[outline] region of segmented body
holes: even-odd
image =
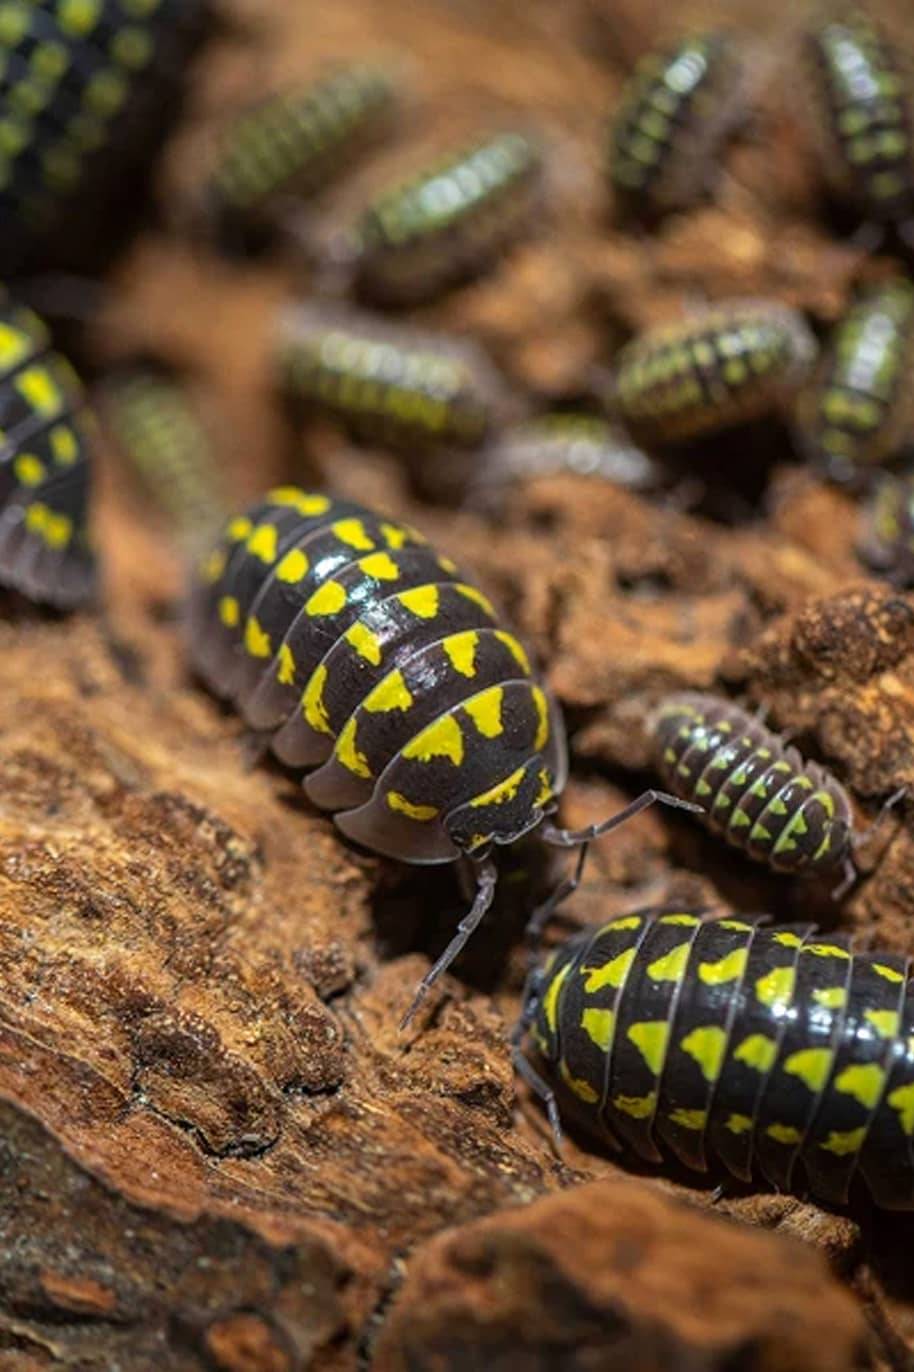
[[[494,370],[481,350],[472,344],[390,327],[369,318],[301,307],[287,311],[281,322],[277,361],[282,389],[300,408],[338,420],[354,438],[409,454],[448,447],[471,448],[481,444],[493,423],[501,398],[501,388]]]
[[[800,396],[797,413],[799,446],[820,469],[835,480],[850,481],[864,479],[875,467],[893,461],[914,438],[914,393],[909,380],[914,358],[914,286],[900,278],[869,289],[834,329],[813,382]]]
[[[864,515],[864,530],[859,552],[866,562],[900,588],[914,587],[914,479],[909,473],[901,476],[886,475],[875,486],[868,508]]]
[[[151,367],[132,369],[110,379],[104,386],[104,415],[124,457],[136,471],[142,483],[172,524],[192,542],[203,539],[221,519],[219,511],[223,506],[223,484],[208,435],[182,386],[162,369]]]
[[[539,145],[520,133],[507,132],[473,146],[381,197],[363,213],[355,232],[357,247],[356,285],[363,296],[381,305],[416,304],[487,269],[503,250],[533,224],[533,212],[540,195],[543,166]]]
[[[778,303],[734,299],[688,320],[648,330],[623,348],[617,358],[612,402],[639,439],[663,441],[684,440],[753,420],[783,405],[799,388],[815,355],[815,344],[801,316]]]
[[[123,208],[131,202],[127,179],[146,166],[176,116],[187,62],[199,43],[213,14],[208,0],[6,0],[0,10],[0,266],[7,278],[24,267],[81,264],[81,254],[100,255],[115,229],[129,219]]]
[[[804,762],[799,753],[739,707],[717,696],[686,692],[667,698],[650,721],[659,770],[672,791],[705,807],[705,823],[729,843],[780,872],[825,872],[848,860],[852,833],[852,817],[849,799],[837,780],[815,762]]]
[[[861,1172],[877,1204],[886,1208],[914,1209],[914,993],[908,958],[889,953],[851,953],[845,938],[817,935],[812,926],[769,929],[739,918],[708,920],[676,907],[639,911],[577,935],[555,952],[532,982],[526,1018],[540,1071],[557,1094],[561,1111],[608,1142],[655,1163],[669,1156],[698,1171],[717,1166],[746,1181],[758,1172],[775,1188],[786,1191],[806,1187],[822,1202],[844,1204],[854,1175]]]
[[[709,189],[722,145],[746,113],[747,87],[745,68],[733,42],[723,33],[708,32],[690,36],[672,48],[648,54],[639,61],[622,94],[621,105],[610,123],[607,156],[608,179],[624,210],[649,219],[691,205]]]
[[[821,146],[822,177],[837,196],[854,206],[865,220],[883,225],[905,223],[914,213],[914,92],[907,65],[867,15],[848,6],[805,35],[807,65],[817,115],[815,127]]]
[[[87,527],[90,480],[90,444],[82,388],[65,360],[50,349],[48,332],[37,316],[2,296],[0,306],[0,585],[15,589],[34,601],[69,610],[89,600],[95,588],[95,565]]]
[[[236,222],[268,216],[278,200],[289,195],[310,196],[326,187],[390,129],[395,102],[394,88],[388,75],[379,68],[352,64],[304,87],[281,90],[239,115],[226,130],[221,151],[204,195],[216,222],[229,230]]]
[[[190,649],[196,670],[215,692],[231,700],[250,726],[271,732],[273,753],[290,766],[313,768],[304,785],[311,800],[334,813],[339,829],[368,848],[411,863],[442,863],[510,841],[538,824],[565,782],[565,744],[558,711],[535,676],[522,646],[502,628],[487,598],[412,530],[355,505],[293,488],[281,488],[229,523],[223,537],[200,566],[191,602]]]
[[[555,412],[527,420],[509,428],[486,450],[483,460],[474,465],[469,482],[473,498],[499,497],[516,484],[537,478],[566,474],[593,477],[636,491],[653,491],[664,481],[660,465],[617,428],[598,416],[572,412]]]

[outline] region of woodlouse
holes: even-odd
[[[616,196],[625,212],[649,219],[692,205],[712,186],[718,170],[716,160],[725,141],[745,115],[748,93],[745,67],[734,41],[721,32],[692,34],[668,49],[647,54],[639,61],[622,94],[620,106],[610,122],[607,155],[607,175]]]
[[[914,286],[901,277],[867,289],[834,329],[811,384],[801,392],[797,406],[796,443],[818,469],[834,480],[849,482],[863,480],[877,467],[899,458],[914,437],[914,395],[908,379],[914,358]]]
[[[692,910],[671,907],[637,911],[578,934],[563,945],[528,980],[522,1019],[515,1033],[516,1068],[546,1102],[558,1137],[560,1112],[617,1149],[625,1147],[650,1163],[672,1158],[699,1172],[714,1164],[746,1182],[758,1171],[779,1191],[800,1189],[799,1167],[813,1196],[832,1205],[845,1204],[854,1175],[862,1174],[877,1205],[891,1209],[914,1209],[914,986],[908,958],[890,953],[855,953],[842,936],[818,936],[812,925],[764,929],[757,919],[704,919]],[[527,1029],[532,1059],[522,1051]]]
[[[35,601],[68,610],[89,601],[95,589],[95,563],[87,527],[90,490],[90,436],[82,389],[67,361],[51,349],[48,331],[35,314],[0,296],[0,429],[3,439],[0,460],[0,583]]]
[[[639,439],[664,442],[684,440],[753,420],[785,404],[801,385],[815,354],[815,343],[801,315],[778,302],[733,299],[685,320],[649,329],[624,347],[616,358],[610,402]]]
[[[914,479],[910,472],[897,475],[884,475],[876,484],[863,517],[863,534],[859,550],[862,557],[870,566],[900,588],[914,587]]]
[[[540,197],[543,168],[542,152],[535,140],[519,132],[502,132],[444,159],[415,178],[384,194],[363,212],[354,231],[356,285],[360,293],[375,304],[400,306],[419,303],[486,270],[508,245],[533,225],[535,207]]]
[[[536,675],[522,645],[501,626],[488,599],[411,529],[350,503],[289,486],[269,493],[260,504],[230,521],[222,538],[200,563],[190,605],[190,649],[195,669],[216,694],[232,701],[249,726],[270,733],[272,751],[285,764],[313,769],[304,784],[311,801],[332,813],[341,832],[372,850],[410,863],[435,864],[470,858],[478,887],[473,907],[420,987],[407,1018],[411,1017],[429,986],[458,954],[492,902],[497,876],[491,852],[536,828],[545,841],[563,847],[582,847],[658,798],[679,806],[684,802],[650,790],[603,824],[576,833],[555,827],[551,816],[566,779],[566,741],[558,706]]]

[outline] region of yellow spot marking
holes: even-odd
[[[587,994],[592,994],[606,987],[619,988],[624,983],[636,954],[636,950],[631,948],[624,951],[606,963],[598,967],[581,967],[581,973],[585,976],[584,989]]]
[[[777,1043],[761,1034],[753,1034],[746,1037],[736,1049],[733,1055],[736,1060],[759,1072],[767,1072],[773,1067],[777,1054]]]
[[[340,583],[330,579],[324,585],[314,592],[305,605],[305,613],[310,617],[316,617],[336,614],[345,606],[347,599],[347,594],[345,589]]]
[[[756,994],[759,1001],[772,1008],[787,1005],[792,997],[795,983],[795,971],[793,967],[774,968],[771,972],[756,981]]]
[[[415,804],[399,793],[394,791],[388,791],[386,797],[387,803],[390,809],[401,813],[418,822],[426,822],[435,818],[438,814],[438,809],[432,805]]]
[[[731,1113],[726,1122],[724,1127],[729,1131],[738,1135],[744,1133],[752,1128],[753,1121],[750,1117],[743,1114],[735,1113]]]
[[[438,557],[438,565],[449,575],[454,573],[458,570],[457,565],[453,560],[447,557]]]
[[[783,1070],[789,1074],[800,1078],[811,1092],[817,1093],[822,1090],[828,1077],[833,1058],[831,1051],[825,1048],[814,1048],[796,1052],[787,1057],[783,1065]]]
[[[45,480],[46,470],[44,464],[38,457],[31,454],[22,453],[15,459],[14,466],[15,475],[20,484],[30,487],[38,486]]]
[[[455,671],[468,678],[474,677],[477,671],[475,663],[475,656],[478,643],[478,635],[474,629],[444,638],[441,646]]]
[[[223,596],[219,602],[219,616],[222,623],[229,628],[236,628],[240,621],[240,608],[236,598],[229,596]]]
[[[647,969],[647,974],[653,981],[680,981],[685,974],[691,945],[687,942],[677,946],[650,964]]]
[[[713,1083],[719,1077],[727,1043],[726,1031],[718,1026],[709,1025],[695,1028],[681,1041],[681,1049],[690,1055],[698,1064],[706,1080]]]
[[[359,656],[375,666],[380,664],[382,655],[381,646],[376,634],[372,630],[362,623],[357,621],[349,628],[344,636],[346,640]]]
[[[337,521],[331,527],[332,531],[341,542],[359,551],[368,551],[375,547],[374,541],[369,537],[362,521],[356,517]]]
[[[351,716],[341,731],[335,745],[334,753],[341,765],[354,774],[367,779],[372,776],[371,769],[365,756],[356,745],[356,718]]]
[[[867,1130],[865,1126],[849,1131],[831,1131],[825,1141],[820,1144],[821,1148],[838,1156],[844,1156],[858,1152],[866,1139]]]
[[[413,698],[406,685],[401,672],[396,670],[387,675],[370,693],[363,702],[363,708],[370,713],[385,713],[396,710],[407,711],[413,703]]]
[[[320,515],[330,509],[332,502],[326,495],[306,492],[296,487],[288,486],[271,489],[268,493],[266,498],[269,503],[292,507],[304,516],[309,517]]]
[[[900,983],[904,981],[904,975],[895,968],[883,964],[873,963],[872,970],[887,980],[893,983]]]
[[[557,1025],[557,1015],[558,997],[561,986],[570,970],[571,963],[566,962],[559,971],[551,980],[542,1000],[544,1016],[551,1031],[555,1033]]]
[[[847,993],[845,987],[833,987],[831,988],[816,988],[813,992],[813,999],[819,1004],[828,1009],[839,1009],[844,1007],[847,1001]]]
[[[739,979],[744,973],[748,958],[748,949],[740,948],[732,951],[716,962],[704,962],[699,964],[698,973],[700,980],[709,985],[718,985]]]
[[[914,1135],[914,1083],[894,1089],[888,1096],[888,1104],[898,1113],[900,1126],[907,1137]]]
[[[58,7],[58,20],[62,29],[74,36],[84,36],[91,31],[98,19],[100,6],[99,0],[60,0]]]
[[[326,665],[320,664],[312,674],[304,690],[301,702],[302,714],[309,725],[317,732],[332,736],[332,732],[323,698],[323,693],[327,678]]]
[[[699,919],[693,915],[682,913],[663,915],[658,922],[665,925],[681,926],[686,927],[695,927],[701,923]]]
[[[581,1027],[595,1045],[604,1052],[608,1052],[613,1039],[616,1018],[614,1010],[591,1008],[583,1011],[581,1018]]]
[[[263,524],[254,529],[248,539],[246,545],[246,550],[268,565],[272,565],[276,560],[277,552],[277,532],[276,527],[270,524]]]
[[[309,570],[310,563],[305,553],[301,549],[295,548],[288,551],[280,561],[275,574],[278,580],[286,584],[295,584],[302,580]]]
[[[635,915],[631,915],[618,918],[609,922],[601,932],[611,932],[634,930],[640,928],[642,923],[642,917]]]
[[[627,1031],[627,1037],[638,1049],[650,1069],[655,1075],[659,1075],[662,1069],[666,1054],[669,1032],[668,1021],[651,1021],[631,1024]]]
[[[251,615],[246,621],[244,633],[244,646],[250,656],[258,658],[267,658],[272,656],[272,648],[269,636],[262,628],[255,616]]]
[[[787,1145],[799,1144],[802,1137],[798,1129],[789,1125],[775,1123],[767,1126],[766,1134],[775,1141]]]
[[[62,396],[59,388],[49,374],[46,369],[37,366],[28,368],[19,374],[14,383],[16,387],[35,411],[43,416],[55,413],[62,407]]]
[[[498,630],[495,635],[505,646],[522,669],[525,675],[529,675],[531,670],[529,659],[523,647],[513,635],[503,630]]]
[[[575,1095],[587,1104],[597,1104],[600,1098],[598,1093],[587,1080],[572,1076],[563,1060],[560,1064],[560,1074],[563,1080]]]
[[[522,766],[512,774],[494,786],[488,791],[476,797],[469,802],[471,807],[480,808],[492,805],[500,805],[508,802],[514,798],[524,778],[526,767]]]
[[[473,721],[480,734],[487,738],[497,738],[502,732],[502,705],[504,692],[502,686],[495,686],[464,702],[463,708]]]
[[[72,535],[73,525],[69,516],[54,511],[43,502],[35,502],[28,506],[25,516],[25,526],[28,531],[39,536],[50,548],[59,549],[66,547]]]
[[[296,670],[294,657],[287,643],[282,643],[278,651],[277,680],[284,685],[294,685]]]
[[[753,926],[745,922],[734,919],[723,919],[718,922],[718,927],[739,932],[752,932]]]
[[[458,592],[478,605],[489,617],[494,618],[495,614],[494,608],[491,603],[485,595],[474,587],[463,583],[459,583],[454,587]]]
[[[534,685],[532,695],[538,718],[537,730],[534,742],[534,750],[540,753],[545,747],[550,734],[548,704],[544,693],[540,687]]]
[[[885,1080],[885,1072],[880,1065],[872,1063],[851,1065],[844,1069],[836,1078],[834,1083],[835,1089],[839,1092],[853,1097],[865,1108],[872,1110],[878,1104]]]
[[[433,584],[402,592],[398,597],[403,606],[418,617],[425,619],[433,619],[439,612],[440,596],[438,587]]]
[[[887,1010],[866,1010],[863,1015],[867,1021],[871,1023],[879,1036],[887,1039],[893,1037],[899,1032],[900,1024],[900,1016],[897,1011]]]
[[[378,580],[395,580],[400,578],[400,570],[387,552],[377,552],[359,560],[358,567],[367,575]]]
[[[542,768],[538,774],[540,785],[534,803],[536,807],[541,807],[545,805],[547,801],[551,800],[554,793],[552,777],[548,769]]]
[[[689,1109],[680,1107],[670,1112],[669,1118],[671,1122],[687,1130],[699,1131],[705,1128],[707,1121],[707,1111],[700,1109]]]
[[[226,531],[226,537],[233,542],[239,542],[246,539],[250,533],[253,527],[250,519],[246,516],[236,516],[228,523]]]
[[[211,551],[203,560],[199,568],[199,574],[202,580],[209,584],[213,584],[221,577],[227,562],[227,555],[223,549],[218,548]]]
[[[79,445],[75,433],[67,424],[59,424],[54,426],[50,432],[50,443],[54,459],[57,464],[63,466],[70,466],[75,462],[79,452]]]
[[[773,935],[773,941],[783,946],[791,948],[799,948],[802,943],[802,939],[795,934],[789,931],[781,931]]]
[[[651,1092],[642,1097],[621,1096],[614,1097],[612,1103],[615,1109],[636,1119],[646,1119],[651,1117],[655,1110],[657,1097],[656,1092]]]
[[[403,756],[408,759],[426,763],[436,758],[447,758],[456,767],[461,766],[464,756],[464,744],[462,731],[459,723],[453,714],[446,714],[426,727],[403,748]]]
[[[17,365],[28,356],[32,348],[31,341],[26,333],[3,322],[0,326],[0,365],[5,371]]]
[[[848,951],[836,945],[820,944],[805,944],[801,951],[806,954],[819,957],[830,957],[843,960],[849,960],[850,956]]]
[[[382,521],[380,528],[382,535],[390,548],[397,551],[402,548],[410,536],[415,539],[415,534],[402,527]]]

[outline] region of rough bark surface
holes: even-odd
[[[794,1198],[728,1191],[711,1218],[712,1182],[642,1176],[570,1139],[557,1161],[537,1106],[513,1086],[506,1044],[525,969],[519,937],[526,914],[554,876],[535,841],[505,855],[499,908],[405,1038],[395,1029],[414,985],[463,909],[453,871],[413,871],[357,853],[306,802],[295,778],[253,756],[242,729],[188,678],[181,643],[182,558],[112,452],[104,456],[97,527],[106,565],[105,615],[59,623],[8,613],[0,631],[0,1368],[251,1372],[474,1369],[822,1372],[910,1368],[914,1357],[914,1219],[873,1214],[862,1196],[841,1216]],[[291,445],[272,395],[268,347],[276,304],[307,281],[291,263],[233,266],[166,233],[150,231],[119,270],[89,351],[96,366],[140,346],[188,369],[215,431],[239,505],[280,476],[315,480],[411,519],[477,575],[532,646],[566,711],[575,764],[562,815],[574,826],[601,818],[636,793],[649,775],[645,714],[668,689],[720,688],[767,710],[842,775],[865,814],[914,776],[914,600],[867,578],[855,555],[855,506],[793,465],[783,434],[773,430],[712,450],[698,475],[720,504],[704,515],[571,478],[540,481],[515,497],[499,526],[414,501],[396,464],[318,431]],[[332,231],[372,188],[470,130],[522,118],[545,128],[554,152],[550,225],[486,279],[421,312],[422,323],[480,335],[517,387],[543,400],[574,392],[633,329],[702,296],[771,295],[801,305],[820,326],[837,316],[859,275],[885,270],[823,227],[782,55],[791,4],[699,0],[676,7],[676,25],[722,19],[775,42],[766,122],[729,155],[730,191],[646,239],[622,234],[606,220],[597,166],[601,121],[629,64],[672,23],[660,1],[352,0],[309,8],[263,0],[254,8],[256,49],[229,39],[201,65],[194,111],[161,176],[165,210],[179,223],[225,108],[328,59],[394,50],[411,54],[416,96],[398,139],[321,203],[315,230]],[[647,813],[596,849],[566,920],[577,925],[666,898],[811,918],[901,951],[914,948],[914,843],[910,804],[899,805],[863,855],[864,877],[844,903],[736,858],[687,819]]]

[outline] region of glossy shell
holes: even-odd
[[[380,305],[409,305],[430,299],[444,290],[486,270],[507,246],[532,228],[542,182],[542,156],[538,145],[523,134],[510,132],[496,135],[440,163],[407,183],[381,196],[363,213],[354,235],[357,246],[356,286],[363,297]]]
[[[14,305],[5,296],[0,299],[0,431],[3,441],[0,453],[0,585],[14,589],[30,599],[60,609],[72,609],[90,600],[95,588],[95,566],[87,525],[90,485],[90,439],[82,389],[65,360],[50,349],[48,333],[41,321],[29,310]]]
[[[638,63],[623,92],[619,108],[610,122],[607,155],[607,175],[612,188],[624,211],[649,219],[695,204],[713,185],[717,161],[725,139],[746,115],[747,85],[744,66],[732,40],[720,32],[692,35],[671,48],[646,55]]]
[[[914,441],[914,391],[910,380],[914,357],[914,286],[900,277],[867,290],[834,329],[812,383],[800,396],[797,411],[797,444],[815,466],[834,480],[856,482],[865,479],[874,469],[895,459]]]
[[[392,327],[369,317],[302,306],[285,312],[281,320],[277,350],[277,367],[281,389],[299,409],[337,420],[355,439],[409,454],[453,447],[464,449],[481,445],[497,415],[502,389],[493,367],[476,344]]]
[[[914,478],[907,473],[899,476],[884,475],[875,487],[863,517],[863,531],[859,554],[874,569],[900,588],[914,587]]]
[[[864,12],[848,6],[807,33],[805,40],[806,64],[824,180],[836,196],[852,205],[865,220],[878,224],[905,223],[914,215],[914,92],[908,64]]]
[[[709,828],[735,847],[778,871],[801,873],[830,871],[849,857],[852,828],[851,804],[839,783],[815,762],[805,762],[797,751],[739,707],[717,696],[683,692],[664,701],[650,721],[659,770],[670,790],[705,807],[705,821]]]
[[[138,476],[142,484],[173,525],[192,539],[199,539],[220,522],[223,484],[208,435],[183,387],[163,369],[149,367],[128,370],[107,380],[103,389],[103,414],[122,456]]]
[[[5,0],[0,10],[0,267],[7,278],[28,266],[87,265],[104,256],[113,232],[130,221],[123,208],[146,187],[137,183],[179,111],[186,66],[212,19],[212,6],[202,0]]]
[[[636,912],[583,932],[554,952],[538,978],[530,1040],[538,1066],[558,1095],[560,1110],[612,1146],[625,1148],[651,1163],[673,1158],[697,1172],[712,1166],[747,1181],[758,1172],[777,1190],[807,1190],[826,1204],[845,1204],[853,1177],[861,1173],[878,1206],[914,1209],[914,996],[908,959],[889,953],[852,953],[845,938],[816,934],[812,926],[770,928],[736,918],[708,920],[676,907]]]
[[[800,314],[775,302],[734,300],[682,321],[648,330],[623,348],[617,358],[611,404],[640,440],[683,441],[759,418],[785,404],[801,384],[815,355],[815,344]]]
[[[307,85],[278,91],[240,114],[225,130],[221,150],[204,195],[215,221],[229,227],[234,221],[267,216],[278,200],[287,196],[311,196],[330,184],[391,128],[396,91],[387,73],[376,67],[352,64]]]
[[[271,733],[274,754],[287,765],[312,769],[304,785],[313,803],[334,813],[339,829],[369,849],[412,863],[440,863],[514,839],[538,824],[565,782],[564,730],[556,707],[534,674],[522,645],[502,627],[487,599],[414,531],[354,505],[294,488],[281,488],[227,525],[224,535],[200,565],[192,596],[189,645],[194,667],[211,689],[231,702],[251,727]]]

